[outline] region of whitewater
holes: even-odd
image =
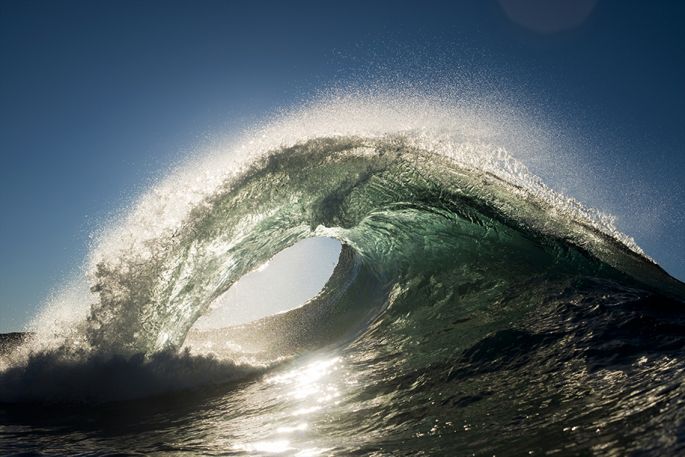
[[[334,90],[280,113],[231,140],[217,142],[155,183],[129,208],[96,233],[81,275],[47,302],[24,336],[1,350],[0,361],[0,450],[5,453],[231,455],[518,455],[555,453],[563,455],[677,454],[684,452],[682,422],[685,285],[670,276],[615,226],[614,218],[557,191],[528,168],[552,176],[555,167],[576,167],[573,157],[560,154],[554,137],[506,103],[443,92],[427,94],[408,89]],[[206,331],[193,326],[232,285],[285,249],[312,236],[334,238],[342,244],[337,266],[322,291],[299,308],[236,326]]]

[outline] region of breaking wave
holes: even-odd
[[[655,300],[678,315],[685,288],[645,255],[632,239],[617,230],[611,217],[552,190],[507,151],[512,140],[519,151],[531,143],[520,139],[527,123],[502,110],[433,97],[388,93],[381,95],[336,95],[290,112],[204,157],[190,161],[146,192],[127,214],[95,239],[85,268],[85,278],[66,288],[34,322],[30,340],[5,354],[0,379],[0,401],[98,402],[136,398],[200,386],[225,384],[256,375],[303,352],[330,347],[374,347],[392,340],[405,355],[405,379],[395,379],[399,390],[410,385],[411,373],[439,373],[445,383],[525,365],[546,347],[546,357],[567,364],[570,340],[585,344],[582,355],[593,367],[607,367],[606,344],[619,342],[624,364],[634,362],[642,352],[625,348],[628,324],[640,334],[640,321],[661,331],[646,348],[656,354],[676,354],[682,341],[651,314]],[[338,265],[323,291],[300,308],[237,327],[203,332],[190,329],[212,304],[241,277],[286,248],[307,237],[333,237],[343,244]],[[576,318],[608,301],[625,309],[640,308],[613,328],[603,314]],[[206,341],[231,342],[231,350],[221,354],[198,354]]]

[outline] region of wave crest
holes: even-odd
[[[125,218],[99,237],[90,254],[87,272],[89,292],[82,293],[80,310],[66,327],[49,337],[52,353],[36,338],[23,363],[15,364],[2,374],[5,395],[25,381],[31,391],[33,375],[66,379],[75,373],[89,380],[113,371],[135,372],[140,387],[135,396],[160,388],[191,386],[198,370],[204,370],[209,382],[221,382],[253,371],[205,358],[171,354],[182,346],[194,322],[239,278],[285,248],[306,237],[323,236],[338,238],[362,269],[341,268],[325,292],[301,310],[276,319],[281,324],[291,318],[287,333],[300,326],[300,338],[311,338],[321,321],[302,315],[329,302],[338,313],[331,322],[341,325],[340,337],[373,320],[374,315],[413,293],[412,288],[436,272],[449,272],[456,287],[443,297],[447,301],[460,290],[478,291],[533,275],[591,273],[615,280],[631,280],[666,293],[683,296],[683,287],[647,258],[633,240],[617,230],[611,217],[552,190],[496,142],[508,137],[495,132],[521,132],[526,124],[499,110],[489,111],[477,106],[467,109],[432,98],[390,94],[372,97],[342,96],[291,112],[228,148],[228,153],[193,162],[148,191]],[[36,397],[53,395],[56,386],[35,387]],[[52,310],[34,324],[41,329],[58,312]],[[181,377],[166,376],[177,369]],[[258,325],[242,332],[249,335]],[[98,399],[97,390],[87,394]]]

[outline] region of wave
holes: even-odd
[[[230,287],[237,279],[298,240],[313,236],[332,236],[348,246],[384,281],[396,281],[413,270],[425,271],[447,264],[452,268],[466,267],[483,258],[494,275],[495,267],[521,264],[529,272],[544,266],[619,277],[623,275],[650,286],[676,293],[683,288],[648,259],[631,240],[619,233],[603,217],[556,193],[524,174],[521,168],[499,149],[477,148],[478,157],[498,166],[476,168],[454,158],[465,154],[446,157],[417,147],[406,136],[378,139],[348,137],[320,138],[273,152],[252,162],[248,170],[223,184],[216,192],[193,208],[183,223],[167,237],[157,238],[143,249],[127,250],[114,257],[101,258],[95,264],[92,289],[99,296],[88,319],[87,338],[93,346],[121,352],[152,352],[181,346],[194,321],[206,311],[208,305]],[[503,248],[512,250],[512,258],[503,263]],[[486,257],[498,251],[501,259]],[[473,151],[473,145],[461,145],[467,151]]]
[[[616,229],[613,219],[551,189],[497,143],[493,131],[513,127],[495,122],[498,116],[425,97],[391,95],[370,97],[356,95],[329,99],[289,114],[241,140],[226,153],[188,164],[145,194],[128,215],[100,236],[92,248],[86,269],[88,290],[47,310],[33,325],[37,335],[10,358],[0,376],[0,400],[9,401],[48,399],[99,401],[149,395],[156,392],[234,380],[302,351],[350,343],[390,321],[397,322],[409,313],[415,327],[422,319],[416,303],[432,303],[432,311],[424,317],[424,328],[445,309],[457,307],[471,326],[469,332],[482,336],[507,320],[525,313],[581,278],[592,278],[600,284],[623,285],[631,290],[649,291],[677,301],[685,297],[685,285],[672,278],[642,252],[633,240]],[[240,278],[298,240],[318,236],[334,237],[344,244],[338,267],[322,292],[299,309],[218,333],[190,331],[195,321],[207,311],[212,303]],[[209,340],[231,340],[241,348],[223,360],[177,351],[185,345],[196,347]],[[493,303],[504,304],[496,317],[482,310]],[[250,353],[252,365],[231,362]],[[70,311],[57,326],[53,323],[65,308]],[[117,388],[128,376],[130,391]],[[518,296],[515,306],[509,302],[514,290]]]

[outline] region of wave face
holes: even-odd
[[[165,409],[161,418],[177,422],[179,413],[188,423],[184,444],[170,444],[169,452],[213,452],[228,444],[236,452],[409,455],[423,452],[445,456],[468,450],[480,454],[516,455],[554,451],[608,456],[639,451],[656,454],[683,452],[682,412],[685,285],[672,278],[616,229],[610,217],[589,209],[550,188],[492,140],[492,122],[476,122],[483,110],[468,112],[429,98],[355,96],[324,101],[284,117],[237,144],[229,159],[213,157],[193,163],[156,186],[93,247],[87,268],[89,291],[37,319],[33,340],[8,356],[0,373],[0,401],[85,405],[230,384],[197,409]],[[242,276],[305,237],[332,236],[344,245],[334,274],[319,294],[303,306],[247,325],[206,332],[191,329],[212,303]],[[138,446],[152,446],[172,433],[161,421],[151,433],[139,410],[128,422],[145,422],[148,433],[138,439]],[[90,435],[97,448],[123,451],[102,430],[69,423],[78,433]],[[234,431],[230,438],[203,435],[208,407],[212,412],[212,426]],[[286,394],[301,382],[328,398]],[[62,451],[84,451],[82,441],[66,439]],[[5,412],[8,421],[17,421],[15,405]],[[16,439],[11,427],[0,438]],[[255,424],[280,424],[273,431]]]

